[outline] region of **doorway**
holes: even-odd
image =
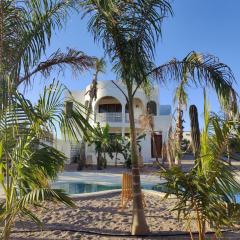
[[[157,158],[155,157],[161,158],[162,156],[162,133],[160,132],[156,132],[152,135],[151,140],[151,157],[153,158]]]

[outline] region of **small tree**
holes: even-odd
[[[57,176],[58,172],[63,169],[64,163],[66,158],[63,154],[53,147],[45,144],[41,140],[47,134],[51,134],[55,129],[55,125],[59,124],[61,130],[69,138],[74,138],[84,130],[82,126],[84,120],[82,115],[83,111],[83,106],[75,102],[75,106],[70,115],[66,113],[63,99],[64,87],[58,83],[53,83],[49,88],[45,87],[43,95],[39,99],[38,103],[34,106],[22,95],[16,92],[12,98],[12,104],[6,107],[4,113],[0,114],[0,183],[6,197],[4,202],[0,207],[0,223],[5,225],[2,234],[3,239],[9,239],[12,227],[17,216],[28,217],[36,223],[41,225],[41,222],[33,212],[32,207],[41,207],[41,203],[45,201],[59,201],[68,206],[74,207],[72,200],[61,190],[51,188],[48,180],[54,180]],[[85,125],[90,127],[86,121]]]
[[[236,194],[240,192],[240,184],[235,180],[236,174],[226,162],[221,159],[227,147],[226,143],[230,135],[234,134],[240,145],[240,137],[233,127],[236,123],[228,121],[219,122],[216,117],[210,118],[206,103],[205,97],[204,113],[205,125],[201,135],[199,129],[197,111],[196,106],[190,106],[191,129],[193,150],[195,159],[194,166],[188,173],[183,172],[177,165],[169,170],[163,169],[160,175],[167,180],[168,191],[175,194],[179,200],[177,205],[172,209],[178,211],[178,217],[182,216],[189,223],[188,227],[191,235],[191,222],[196,219],[200,240],[206,239],[205,235],[206,229],[206,223],[210,223],[218,234],[223,226],[233,226],[234,221],[239,218],[240,210],[240,205],[236,203]]]
[[[111,139],[109,133],[109,127],[108,123],[105,127],[101,127],[99,123],[98,123],[97,127],[91,133],[91,137],[89,141],[90,144],[94,144],[97,155],[97,168],[98,170],[102,170],[102,167],[106,168],[107,167],[107,163],[106,154],[108,154],[112,159],[113,157],[112,152]]]

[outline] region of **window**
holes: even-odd
[[[156,116],[157,114],[157,107],[156,102],[152,101],[149,101],[147,104],[147,110],[148,114],[152,114]]]
[[[120,112],[122,111],[122,107],[121,104],[103,104],[99,105],[99,113],[115,112]]]

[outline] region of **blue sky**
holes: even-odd
[[[159,42],[156,49],[156,66],[166,62],[174,57],[181,59],[192,50],[204,53],[210,53],[220,58],[220,60],[231,67],[234,73],[237,83],[240,76],[240,68],[239,64],[240,48],[240,31],[239,27],[240,21],[240,0],[176,0],[171,2],[174,12],[174,16],[165,19],[162,30],[162,38]],[[62,31],[56,32],[48,49],[46,55],[48,56],[59,48],[64,51],[68,47],[74,48],[82,51],[91,56],[103,57],[103,51],[101,45],[94,43],[92,35],[87,30],[87,21],[82,19],[79,15],[72,13],[65,27]],[[61,80],[70,90],[79,90],[85,87],[91,81],[92,73],[86,72],[75,78],[66,70],[65,75],[58,76],[53,74],[51,78],[46,80],[36,78],[31,87],[27,90],[26,94],[32,101],[36,100],[44,85],[50,83],[54,77]],[[188,89],[189,99],[189,104],[196,104],[199,110],[200,122],[202,124],[202,118],[203,100],[202,89],[194,87]],[[160,104],[172,104],[173,93],[176,86],[170,82],[169,85],[160,88]],[[219,105],[215,94],[212,90],[208,90],[208,100],[213,111],[219,111]],[[115,75],[111,70],[111,65],[109,62],[106,73],[101,75],[99,79],[108,80],[116,79]],[[189,129],[188,113],[184,114],[186,119],[185,130]],[[239,93],[239,84],[234,84]]]

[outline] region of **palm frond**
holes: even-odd
[[[51,1],[44,0],[42,1],[29,0],[31,1],[10,0],[6,1],[2,1],[0,19],[2,32],[0,42],[1,68],[6,73],[10,74],[12,79],[17,82],[20,74],[28,75],[31,68],[39,61],[47,46],[50,42],[53,30],[57,27],[57,28],[61,29],[65,20],[70,10],[74,9],[75,3],[74,1],[55,0]]]
[[[28,205],[32,205],[38,203],[40,203],[46,201],[58,201],[70,207],[75,207],[75,205],[71,199],[65,194],[63,190],[58,189],[40,188],[39,189],[35,189],[30,192],[24,196],[18,201],[17,206],[17,207],[21,209],[27,207]]]
[[[163,18],[172,13],[172,9],[168,1],[151,0],[131,1],[108,1],[106,0],[102,1],[92,0],[90,1],[82,1],[82,6],[85,11],[84,15],[89,14],[90,18],[88,26],[90,31],[92,32],[96,41],[101,41],[106,52],[109,56],[114,65],[113,69],[123,80],[134,81],[138,82],[144,78],[146,81],[146,73],[153,67],[152,60],[154,55],[155,41],[161,34],[161,26]]]
[[[59,126],[65,138],[69,138],[67,139],[70,140],[78,141],[80,136],[84,135],[88,139],[88,131],[94,131],[94,129],[86,119],[85,110],[86,112],[86,107],[81,103],[77,101],[72,97],[71,93],[64,85],[59,83],[58,81],[54,81],[49,87],[45,87],[43,95],[41,95],[36,107],[36,111],[47,124],[49,128],[56,132],[56,125]],[[71,110],[71,114],[68,114],[65,110],[65,103],[63,93],[68,93],[68,101],[73,102],[73,107]]]
[[[58,69],[58,71],[65,72],[63,71],[67,68],[65,67],[70,67],[72,69],[73,73],[77,73],[85,71],[95,67],[96,58],[87,56],[83,52],[75,50],[76,49],[68,49],[68,53],[63,53],[59,50],[54,53],[50,56],[48,60],[45,61],[40,63],[34,70],[23,77],[19,80],[18,85],[25,81],[29,81],[31,77],[38,73],[41,73],[44,77],[48,77],[53,70]]]
[[[19,3],[26,12],[28,13],[24,15],[23,23],[25,23],[25,27],[24,31],[17,35],[20,39],[18,46],[18,54],[16,59],[19,59],[19,64],[23,64],[24,75],[28,75],[29,71],[33,66],[37,64],[41,57],[42,53],[44,53],[48,44],[50,43],[52,32],[55,28],[61,29],[69,13],[69,10],[72,10],[74,6],[74,1],[67,1],[61,0],[49,1],[45,0],[41,1],[36,1],[32,0],[30,1],[25,1],[22,5],[19,0]]]
[[[168,81],[176,81],[180,82],[183,78],[187,71],[187,76],[188,82],[193,84],[203,86],[201,87],[210,86],[216,91],[220,102],[223,107],[231,105],[236,111],[237,107],[237,94],[232,85],[235,80],[233,73],[229,66],[225,64],[220,62],[218,58],[212,55],[193,52],[191,52],[182,60],[173,59],[167,63],[160,66],[156,68],[151,71],[151,76],[158,80],[161,84]]]

